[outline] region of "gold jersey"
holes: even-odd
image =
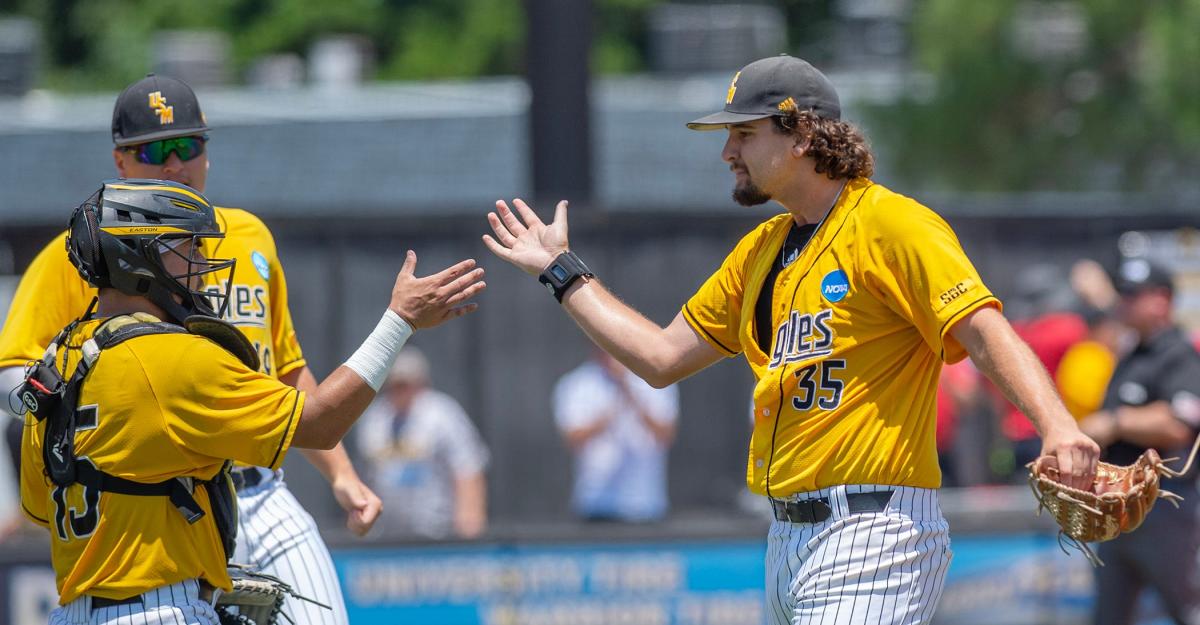
[[[271,233],[261,220],[244,210],[216,207],[216,219],[226,238],[206,241],[205,252],[211,257],[236,258],[237,262],[225,320],[238,327],[259,351],[262,372],[275,377],[281,377],[306,365],[297,339],[288,305],[286,280]],[[67,257],[64,232],[49,243],[38,255],[23,275],[0,333],[0,368],[23,365],[42,356],[48,344],[61,329],[83,314],[96,292],[80,276]]]
[[[75,454],[104,472],[136,482],[155,483],[178,477],[211,479],[228,459],[275,469],[282,463],[303,411],[304,394],[263,373],[250,370],[234,356],[206,338],[188,334],[157,334],[129,339],[103,351],[81,387],[76,415]],[[206,515],[190,526],[166,496],[136,496],[98,491],[78,484],[58,488],[47,476],[42,449],[46,422],[37,422],[31,414],[26,416],[21,455],[21,502],[26,517],[50,530],[52,559],[61,603],[65,605],[84,593],[117,600],[188,579],[201,578],[220,589],[231,589],[225,555],[203,485],[196,485],[195,499]],[[77,326],[59,350],[60,372],[69,379],[79,361],[82,343],[93,335],[101,321],[92,319]]]
[[[730,357],[743,352],[757,380],[754,392],[754,424],[746,478],[751,491],[777,498],[840,484],[875,484],[933,488],[941,486],[935,440],[936,391],[942,362],[957,362],[967,354],[948,332],[955,323],[982,306],[1001,306],[978,275],[949,226],[932,210],[866,179],[849,180],[838,200],[798,256],[778,273],[771,301],[772,331],[770,354],[760,349],[755,326],[755,302],[795,220],[788,213],[768,220],[743,238],[720,267],[682,308],[688,325],[715,348]]]

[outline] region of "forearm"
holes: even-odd
[[[469,538],[477,536],[483,532],[486,527],[487,509],[487,502],[486,483],[482,472],[478,472],[465,477],[455,478],[455,529],[460,537]]]
[[[627,399],[631,404],[639,420],[647,429],[658,444],[664,446],[669,445],[673,439],[675,432],[674,423],[662,423],[656,420],[650,410],[638,402],[637,398],[630,393],[627,393]]]
[[[672,442],[675,434],[675,428],[674,424],[664,424],[657,421],[647,413],[639,411],[639,417],[659,445],[666,446]]]
[[[641,378],[656,387],[668,386],[712,363],[689,363],[687,355],[672,348],[673,341],[667,340],[667,330],[642,315],[615,296],[596,279],[585,282],[580,280],[567,291],[562,302],[564,309],[595,344],[610,354]]]
[[[339,367],[311,393],[307,394],[302,414],[292,442],[293,447],[310,449],[333,450],[374,398],[376,393],[357,372],[344,365]]]
[[[331,484],[340,479],[349,478],[357,479],[358,476],[343,445],[340,442],[330,450],[301,448],[300,452],[322,475]],[[306,366],[280,377],[281,381],[302,391],[311,396],[318,389],[318,384],[310,369]]]
[[[1192,441],[1193,433],[1189,427],[1175,417],[1167,401],[1157,401],[1144,406],[1122,406],[1113,411],[1115,429],[1114,434],[1116,439],[1125,441],[1138,446],[1166,451],[1186,446]]]
[[[588,442],[607,429],[611,424],[611,415],[589,425],[564,431],[563,435],[569,448],[574,451],[578,451]]]

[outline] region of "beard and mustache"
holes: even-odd
[[[746,174],[746,181],[739,184],[735,183],[735,186],[731,194],[733,200],[737,203],[743,206],[755,206],[763,204],[771,200],[771,196],[760,188],[750,179],[748,170],[742,169]]]

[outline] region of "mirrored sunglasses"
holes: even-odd
[[[160,140],[127,147],[124,150],[131,152],[140,163],[152,165],[163,165],[173,151],[182,161],[190,161],[204,153],[207,136],[185,136]]]

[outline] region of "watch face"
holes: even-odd
[[[561,282],[565,281],[568,276],[568,272],[560,265],[553,265],[550,269],[551,273],[557,281],[561,283]]]

